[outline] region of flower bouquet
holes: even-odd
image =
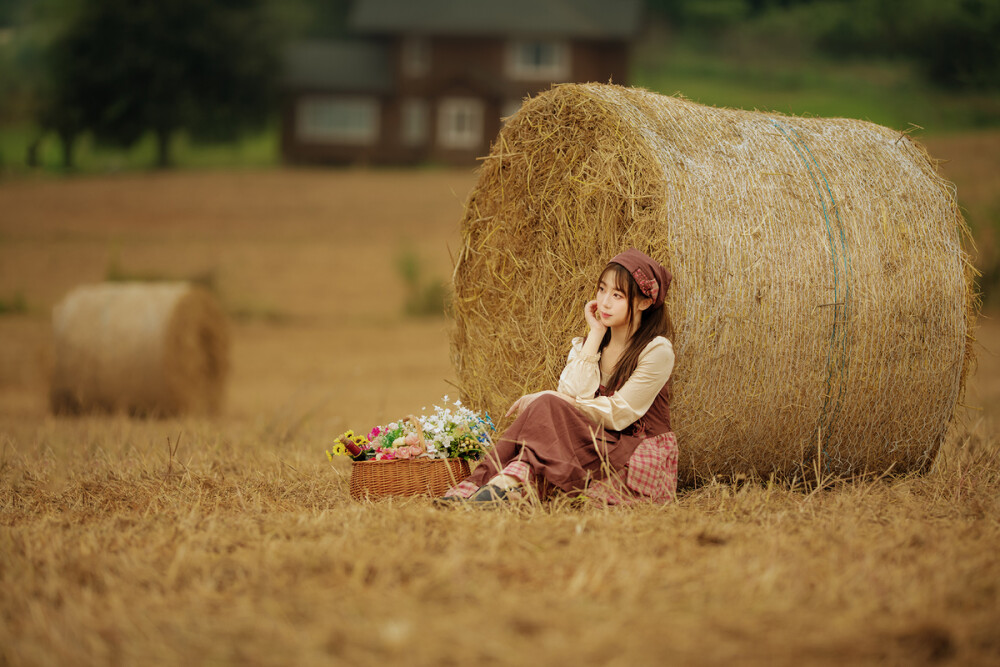
[[[469,461],[479,459],[492,444],[493,421],[488,414],[480,414],[464,406],[457,400],[450,405],[445,395],[444,407],[434,406],[434,412],[428,416],[409,416],[404,419],[384,425],[375,426],[366,436],[349,430],[337,437],[327,455],[331,461],[337,456],[350,457],[353,461],[350,489],[352,497],[375,499],[391,495],[440,495],[470,474]]]

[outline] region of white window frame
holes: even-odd
[[[377,98],[364,96],[326,96],[315,95],[303,97],[298,101],[296,112],[296,135],[299,140],[314,143],[365,145],[372,145],[378,140],[380,120],[380,105]]]
[[[403,39],[401,48],[402,70],[404,75],[411,78],[419,78],[427,75],[431,68],[431,46],[428,38],[421,36],[410,36]]]
[[[523,80],[541,80],[558,82],[569,78],[571,69],[570,64],[571,58],[569,45],[567,41],[550,39],[515,39],[507,42],[507,70],[509,78]]]
[[[407,146],[420,146],[426,144],[428,137],[429,106],[426,100],[419,98],[407,98],[402,101],[401,124],[401,135],[402,143]]]
[[[442,147],[450,149],[471,149],[481,147],[483,138],[483,126],[484,104],[481,99],[469,97],[444,98],[438,105],[438,129],[437,136],[438,142]]]

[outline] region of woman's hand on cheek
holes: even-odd
[[[607,328],[600,320],[597,313],[598,309],[598,304],[596,300],[592,300],[587,303],[585,307],[585,319],[590,329],[599,334],[603,335]]]

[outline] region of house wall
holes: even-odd
[[[367,146],[304,142],[295,137],[296,105],[309,94],[335,94],[330,92],[298,90],[289,92],[285,98],[282,127],[282,150],[287,160],[296,162],[367,163],[389,163],[404,164],[433,161],[455,164],[475,164],[478,157],[488,154],[490,145],[502,126],[501,116],[525,97],[549,89],[553,82],[546,80],[518,80],[507,77],[507,39],[479,37],[440,37],[429,40],[430,67],[426,74],[415,76],[408,75],[404,62],[404,39],[397,39],[392,47],[396,90],[393,94],[380,96],[380,117],[377,143]],[[570,70],[565,80],[626,83],[628,72],[628,48],[626,43],[617,41],[589,41],[569,44]],[[441,144],[439,133],[439,115],[442,102],[455,98],[472,98],[480,101],[483,110],[481,138],[476,145],[462,148],[449,148]],[[427,107],[426,141],[421,145],[408,147],[403,140],[403,105],[407,99],[425,100]],[[351,95],[351,91],[338,91],[338,95]]]
[[[339,91],[335,93],[323,90],[296,90],[285,93],[281,111],[281,150],[286,161],[294,163],[328,163],[333,164],[364,163],[378,163],[403,161],[406,156],[393,154],[390,150],[391,144],[385,140],[390,129],[398,126],[398,110],[391,97],[360,91]],[[375,97],[379,104],[376,140],[370,144],[338,143],[323,141],[313,141],[300,137],[297,130],[297,113],[302,100],[313,96],[322,97]]]
[[[577,42],[572,45],[572,63],[573,69],[572,80],[576,82],[592,82],[607,83],[609,80],[620,85],[628,85],[629,51],[627,43],[612,41]]]
[[[394,58],[398,89],[402,94],[419,93],[433,93],[447,88],[458,82],[472,85],[480,90],[485,87],[495,87],[502,82],[503,73],[502,66],[503,41],[495,38],[439,37],[429,39],[431,66],[427,74],[420,77],[407,76],[404,68],[403,39],[396,40]]]
[[[473,164],[476,158],[488,152],[490,139],[496,135],[500,128],[499,115],[505,89],[502,69],[503,41],[495,38],[441,37],[429,40],[430,69],[426,75],[414,77],[406,74],[403,39],[396,40],[395,55],[397,89],[402,98],[418,98],[427,101],[429,126],[425,154],[428,160],[459,164]],[[476,146],[464,149],[453,149],[442,146],[439,133],[439,115],[442,102],[450,98],[476,98],[483,104],[483,123],[481,140]]]

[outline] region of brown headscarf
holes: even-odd
[[[634,278],[642,294],[653,300],[652,308],[660,306],[664,303],[665,295],[672,280],[671,274],[660,264],[645,254],[634,248],[629,249],[615,256],[611,261],[624,267]]]

